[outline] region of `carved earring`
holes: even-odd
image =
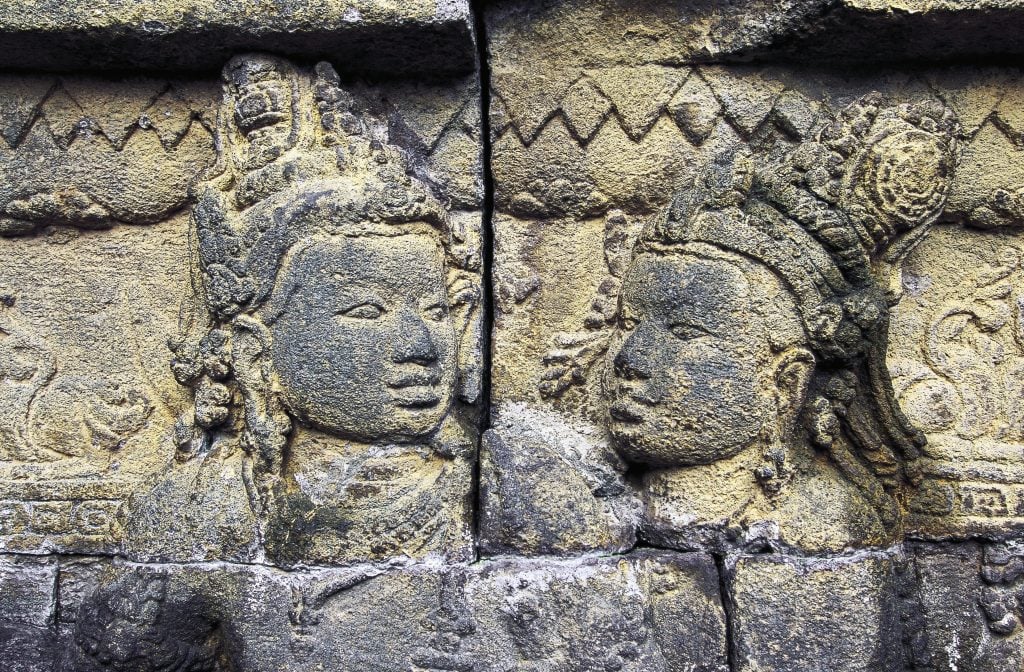
[[[762,489],[769,498],[777,496],[788,482],[791,474],[786,464],[786,451],[777,428],[769,430],[771,435],[764,443],[764,449],[762,453],[764,464],[758,467],[754,471],[755,478]]]

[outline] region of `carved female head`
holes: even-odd
[[[759,440],[767,445],[777,436],[789,434],[798,411],[805,401],[807,381],[814,359],[807,346],[792,297],[772,273],[755,262],[709,245],[696,244],[638,250],[625,276],[621,292],[619,318],[609,346],[605,385],[608,402],[608,425],[619,451],[628,461],[657,466],[681,466],[702,464],[733,456]]]
[[[876,256],[901,239],[917,238],[941,212],[952,166],[954,122],[947,111],[908,107],[880,110],[874,97],[866,97],[843,113],[844,122],[827,127],[821,137],[752,170],[749,159],[729,158],[714,164],[642,233],[624,275],[604,371],[607,422],[616,448],[626,461],[659,468],[704,464],[731,457],[756,444],[764,447],[767,461],[757,477],[766,483],[782,475],[787,444],[810,443],[829,452],[854,481],[881,492],[870,473],[885,485],[899,482],[922,437],[905,420],[894,399],[885,364],[888,308],[870,268]]]
[[[367,442],[384,440],[401,441],[422,438],[437,429],[452,403],[456,365],[456,337],[450,309],[444,249],[435,230],[426,223],[415,222],[370,233],[303,238],[288,251],[272,294],[256,314],[268,332],[272,365],[285,406],[293,417],[335,435]],[[303,212],[302,217],[330,216],[320,208]]]
[[[233,423],[263,474],[279,473],[287,436],[295,422],[339,437],[366,443],[396,443],[427,440],[441,425],[452,405],[456,390],[458,345],[476,300],[472,273],[458,267],[448,213],[426,184],[412,175],[399,148],[386,143],[387,129],[344,89],[330,66],[320,64],[312,81],[279,58],[243,55],[225,67],[225,98],[220,117],[223,148],[218,168],[199,187],[193,215],[197,267],[196,286],[210,321],[190,331],[201,334],[177,345],[175,371],[179,381],[196,389],[196,423],[202,431]]]
[[[898,466],[902,452],[912,449],[913,431],[891,420],[898,413],[890,391],[874,379],[884,372],[885,308],[876,286],[851,287],[825,251],[794,222],[770,204],[749,198],[745,191],[725,204],[703,185],[697,185],[661,219],[653,222],[642,235],[623,280],[618,317],[604,369],[609,429],[616,448],[626,461],[657,467],[687,467],[727,459],[748,449],[761,452],[755,475],[769,493],[778,491],[789,475],[787,457],[816,443],[848,465],[861,435],[840,424],[840,418],[870,427],[880,444],[871,448],[888,467]],[[884,405],[889,415],[871,414]]]

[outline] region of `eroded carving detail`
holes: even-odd
[[[909,502],[914,531],[926,536],[970,533],[974,530],[1002,534],[1019,525],[1024,516],[1024,476],[1018,458],[1024,440],[1024,416],[1017,401],[1024,392],[1020,378],[1024,368],[1024,339],[1021,324],[1021,246],[1011,234],[943,228],[907,261],[899,276],[900,298],[893,327],[894,340],[889,359],[896,391],[910,419],[929,434],[929,445],[920,464],[924,480]]]
[[[199,306],[184,337],[174,345],[176,379],[195,390],[195,415],[178,423],[179,469],[197,479],[224,463],[232,486],[246,495],[233,506],[251,509],[252,530],[238,529],[235,542],[254,549],[261,544],[280,562],[331,562],[352,553],[367,559],[397,552],[460,551],[467,547],[468,458],[474,442],[466,410],[451,415],[458,398],[476,398],[474,337],[479,288],[465,240],[427,184],[412,175],[401,149],[387,142],[387,128],[343,86],[331,66],[320,63],[312,77],[279,58],[245,55],[234,59],[224,69],[225,99],[219,122],[223,151],[217,168],[199,188],[194,215]],[[172,513],[158,495],[135,513],[144,534],[153,505]],[[184,484],[169,485],[165,494],[177,499]]]
[[[896,540],[905,483],[915,480],[912,467],[924,438],[904,418],[895,400],[884,363],[888,306],[872,274],[872,261],[884,253],[895,256],[914,244],[940,214],[953,172],[955,123],[950,112],[933,105],[883,107],[873,94],[848,107],[817,137],[774,159],[755,161],[739,156],[714,164],[641,234],[621,281],[602,286],[587,323],[589,338],[558,336],[560,348],[548,355],[542,394],[558,397],[568,385],[580,382],[600,351],[607,350],[604,376],[610,434],[625,461],[649,467],[644,477],[649,534],[661,539],[679,527],[733,525],[767,519],[780,526],[782,543],[831,548]],[[617,293],[618,311],[606,309]],[[609,262],[612,279],[619,264]]]
[[[57,224],[84,229],[107,229],[118,224],[150,224],[162,220],[188,203],[188,184],[214,157],[210,91],[186,83],[139,79],[119,80],[4,76],[3,84],[0,156],[6,178],[0,189],[0,236],[26,235]]]
[[[0,297],[0,460],[16,460],[30,462],[46,458],[46,454],[35,446],[29,431],[29,419],[32,407],[40,392],[51,380],[56,370],[56,361],[52,352],[43,339],[19,325],[15,312],[16,298],[11,295]]]
[[[168,586],[170,579],[167,573],[128,572],[106,585],[83,604],[77,619],[79,626],[75,638],[81,650],[105,669],[120,672],[135,670],[179,670],[183,672],[213,672],[223,668],[218,665],[220,639],[213,635],[215,628],[196,595],[191,602],[176,601],[167,609]]]
[[[1005,637],[1013,634],[1019,629],[1024,613],[1024,555],[1024,547],[1019,540],[988,545],[984,550],[981,577],[985,584],[979,601],[989,629],[994,635]]]

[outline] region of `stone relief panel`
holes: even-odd
[[[533,672],[842,670],[938,672],[1021,670],[1024,665],[1024,414],[1019,410],[1024,368],[1024,76],[1017,66],[1024,16],[1019,0],[844,0],[659,3],[618,0],[273,3],[92,3],[27,0],[0,9],[0,65],[20,71],[0,75],[0,609],[0,668],[14,672],[289,671]]]
[[[157,447],[184,402],[166,368],[166,336],[176,330],[178,297],[187,289],[187,250],[179,243],[186,238],[189,183],[215,159],[213,88],[199,82],[140,79],[117,80],[80,77],[3,76],[3,140],[0,144],[0,248],[0,306],[0,549],[23,552],[51,551],[112,552],[120,536],[116,510],[147,470],[146,460],[161,459]]]
[[[967,230],[944,226],[934,232],[906,261],[900,272],[901,299],[894,312],[889,360],[897,393],[910,420],[927,432],[929,440],[921,459],[922,482],[909,502],[911,529],[927,537],[1009,534],[1021,527],[1024,435],[1020,408],[1022,355],[1021,309],[1024,299],[1020,296],[1022,240],[1019,232]]]
[[[54,230],[36,237],[0,240],[5,252],[0,261],[4,295],[0,331],[0,394],[3,410],[0,424],[0,544],[5,550],[24,552],[52,550],[111,552],[120,538],[117,508],[152,468],[151,463],[170,456],[161,448],[186,400],[167,368],[166,337],[177,330],[177,300],[187,289],[188,250],[180,244],[187,231],[187,217],[179,216],[150,227],[120,227],[105,233],[70,229]]]
[[[1011,510],[992,503],[1012,500],[1021,453],[1013,433],[1016,293],[1021,202],[1020,70],[1012,68],[862,68],[693,64],[633,48],[605,5],[541,4],[516,10],[500,2],[490,13],[495,322],[493,336],[491,425],[481,446],[480,546],[483,556],[618,552],[645,545],[716,554],[729,619],[731,669],[995,670],[1020,668],[1018,550],[1012,541],[976,545],[971,559],[958,565],[965,537],[1011,537],[1018,527]],[[635,25],[658,26],[660,9],[634,13]],[[524,44],[559,58],[530,62]],[[593,36],[585,46],[567,37],[582,26]],[[903,548],[907,535],[933,541]],[[977,425],[971,438],[957,433],[971,422]]]
[[[252,560],[274,544],[273,529],[290,536],[294,522],[325,497],[340,505],[307,529],[333,528],[335,537],[301,534],[306,541],[269,551],[282,562],[339,562],[406,552],[471,554],[469,500],[481,379],[481,165],[476,77],[437,82],[344,83],[327,63],[309,71],[279,59],[255,56],[233,60],[221,87],[204,80],[165,82],[10,77],[5,100],[8,116],[3,244],[0,332],[0,542],[7,551],[125,552],[140,558]],[[249,370],[237,363],[233,322],[249,323],[266,354],[253,351]],[[365,296],[351,306],[326,306],[357,285]],[[314,344],[335,364],[302,365]],[[366,530],[350,525],[358,509],[374,510]],[[307,345],[286,348],[283,328],[305,337]],[[250,445],[270,460],[250,474]],[[286,477],[282,452],[307,465]],[[302,427],[311,427],[307,451],[297,447]],[[252,317],[272,299],[274,318]],[[309,310],[324,317],[319,331],[311,329]],[[271,227],[282,208],[298,210]],[[272,330],[279,330],[277,353],[271,356]],[[272,517],[263,501],[282,500]],[[239,386],[243,369],[251,379],[244,394]],[[301,481],[306,495],[286,494]],[[388,333],[394,348],[378,347]]]
[[[413,176],[398,146],[389,144],[386,123],[376,120],[325,62],[309,73],[270,56],[240,56],[225,66],[218,167],[199,185],[193,214],[198,310],[182,339],[174,344],[173,369],[178,382],[194,389],[195,411],[176,426],[177,460],[160,483],[130,503],[128,523],[133,554],[160,559],[258,558],[263,552],[280,564],[332,562],[440,552],[467,559],[471,553],[469,504],[479,366],[479,230],[452,216],[427,183]]]
[[[492,424],[482,450],[481,544],[486,553],[562,553],[629,548],[635,540],[682,549],[758,546],[820,552],[899,543],[927,487],[932,428],[905,416],[903,383],[893,387],[893,350],[907,346],[891,275],[913,264],[933,227],[944,220],[977,229],[1012,228],[1020,217],[1019,71],[1008,69],[888,70],[851,75],[807,67],[676,66],[599,46],[587,55],[580,49],[536,71],[519,58],[525,17],[498,7],[488,15],[492,41],[492,132],[495,197],[495,317]],[[567,8],[530,14],[537,44],[546,44],[590,10]]]

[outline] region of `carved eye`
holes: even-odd
[[[621,329],[627,331],[631,331],[635,329],[638,325],[638,321],[634,318],[628,316],[624,316],[620,315],[618,322]]]
[[[338,312],[337,315],[348,318],[363,320],[375,320],[381,317],[385,312],[382,307],[372,303],[367,302]]]
[[[426,318],[432,321],[437,322],[443,321],[448,314],[448,310],[446,306],[442,304],[435,304],[425,309],[424,314]]]
[[[668,326],[673,335],[681,340],[690,340],[703,337],[709,335],[706,331],[698,327],[684,323],[675,323]]]

